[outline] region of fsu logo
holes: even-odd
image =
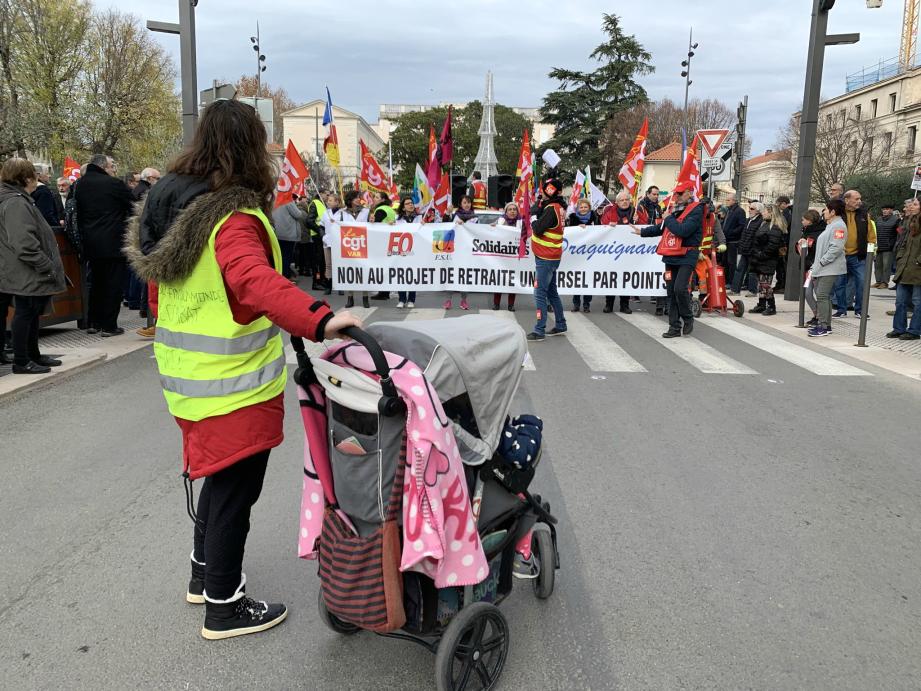
[[[340,231],[341,257],[348,259],[368,259],[368,253],[367,230],[362,227],[347,226],[343,225]]]
[[[455,229],[447,230],[433,231],[432,251],[436,254],[451,254],[454,252],[455,236]]]
[[[387,254],[387,256],[408,256],[412,254],[413,246],[413,235],[409,233],[390,232]]]

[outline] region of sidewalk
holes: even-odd
[[[146,325],[146,319],[141,319],[136,311],[129,311],[123,308],[119,318],[119,325],[126,330],[123,335],[107,338],[89,334],[77,328],[74,322],[41,330],[39,340],[41,353],[60,359],[63,364],[44,375],[13,375],[10,365],[0,366],[0,399],[25,391],[55,383],[66,377],[114,358],[128,354],[151,344],[153,339],[144,339],[136,334],[135,330]]]
[[[832,335],[821,338],[808,338],[807,329],[798,328],[798,302],[788,302],[779,297],[776,302],[778,315],[765,318],[759,314],[749,314],[749,310],[757,305],[757,298],[737,297],[730,296],[730,299],[742,299],[746,306],[745,320],[757,325],[763,325],[839,353],[917,380],[921,381],[921,341],[904,341],[886,338],[886,334],[892,329],[892,317],[885,313],[895,308],[895,290],[871,289],[866,336],[866,347],[857,347],[860,322],[850,311],[847,318],[833,318]],[[807,304],[805,318],[807,322],[812,316]]]

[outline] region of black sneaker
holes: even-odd
[[[689,335],[693,332],[694,324],[694,319],[688,319],[683,321],[683,326],[682,331],[683,335]]]
[[[362,300],[362,304],[364,308],[370,308],[370,304],[369,299],[367,296],[363,296]]]
[[[584,305],[583,308],[583,312],[586,313],[590,313],[591,311],[590,306],[588,305]]]
[[[510,312],[515,312],[515,306],[510,304],[509,306],[508,304],[507,310]]]
[[[682,334],[680,330],[671,329],[663,334],[662,337],[665,338],[670,338],[681,337]]]
[[[14,363],[12,366],[12,374],[46,374],[51,372],[51,368],[47,366],[41,365],[31,361],[24,365],[18,365]]]
[[[191,604],[205,604],[204,590],[205,565],[196,561],[190,554],[191,570],[191,577],[187,588],[186,601]]]
[[[46,355],[42,355],[37,359],[33,361],[38,364],[47,367],[58,367],[62,365],[62,361],[51,357]]]
[[[907,332],[904,332],[898,339],[906,341],[913,340],[917,340],[921,339],[921,336]]]
[[[655,311],[655,316],[663,316],[664,314],[664,309],[662,308],[656,308]]]
[[[265,631],[281,623],[287,616],[287,609],[284,604],[276,603],[269,604],[263,601],[257,601],[243,595],[234,602],[224,603],[205,602],[206,612],[204,625],[200,633],[207,640],[218,640]]]
[[[532,342],[540,342],[545,340],[545,335],[536,333],[537,332],[530,332],[526,337],[527,341]]]
[[[345,308],[348,309],[354,307],[354,297],[352,296],[348,296],[345,303]]]
[[[621,313],[628,314],[632,314],[633,310],[628,306],[624,306],[619,309],[620,314]]]
[[[87,334],[94,335],[99,333],[99,329],[95,327],[91,327],[87,329]]]
[[[124,334],[124,329],[121,327],[117,327],[113,330],[102,330],[99,335],[104,338],[112,337],[117,336]]]
[[[613,305],[605,305],[603,309],[603,313],[612,313],[613,311]]]
[[[546,333],[549,336],[555,336],[564,335],[568,329],[560,329],[559,327],[555,327]]]
[[[498,303],[493,303],[492,309],[495,311],[501,310],[500,309],[500,304]]]
[[[901,337],[905,332],[895,331],[897,330],[892,330],[886,334],[886,337],[892,339],[897,339]]]

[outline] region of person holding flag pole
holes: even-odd
[[[327,95],[327,101],[322,123],[324,127],[328,127],[328,134],[323,144],[324,152],[329,163],[336,171],[340,197],[344,197],[340,168],[340,157],[337,133],[333,113],[333,107],[330,92],[328,87],[326,87]],[[317,193],[319,196],[319,189]]]

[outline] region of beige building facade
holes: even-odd
[[[360,148],[359,139],[363,141],[375,155],[386,149],[386,142],[380,137],[376,128],[368,123],[359,115],[334,105],[333,114],[338,136],[340,156],[340,171],[344,179],[353,179],[360,170]],[[317,99],[286,112],[282,116],[285,143],[290,139],[298,150],[308,161],[325,160],[323,152],[323,144],[328,132],[322,123],[326,105],[325,100]]]
[[[752,158],[744,162],[741,179],[741,188],[738,192],[743,199],[752,199],[766,203],[771,203],[780,195],[789,196],[792,200],[794,180],[794,171],[789,150],[775,151],[768,150],[764,154]]]

